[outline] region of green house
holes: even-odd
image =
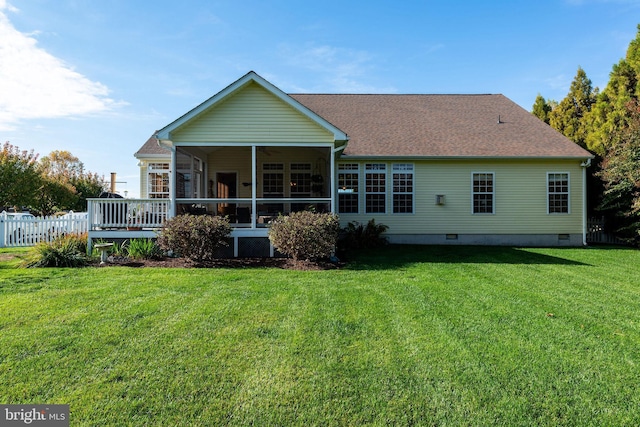
[[[168,216],[186,213],[228,216],[233,224],[234,256],[272,251],[267,240],[268,224],[277,215],[305,209],[338,213],[343,225],[353,221],[364,223],[371,219],[390,227],[385,236],[393,243],[543,246],[577,246],[586,244],[586,171],[592,155],[502,95],[287,94],[255,73],[250,72],[157,132],[134,154],[140,165],[140,194],[145,200],[165,199]]]

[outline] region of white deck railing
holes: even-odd
[[[155,228],[159,228],[166,221],[169,210],[169,199],[88,199],[89,231],[110,229]]]

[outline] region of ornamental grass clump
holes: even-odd
[[[33,247],[31,249],[26,263],[27,267],[81,267],[86,265],[88,261],[86,256],[87,244],[87,233],[83,234],[68,234],[57,238],[51,242],[46,242],[40,243]]]
[[[232,229],[227,218],[219,216],[197,215],[186,214],[173,217],[167,221],[158,236],[157,242],[161,249],[167,252],[171,251],[177,255],[197,262],[214,260],[222,247],[228,246],[228,240]]]
[[[329,258],[335,250],[340,228],[338,217],[330,213],[316,213],[308,211],[293,212],[288,216],[280,216],[272,223],[269,233],[269,238],[273,246],[282,253],[291,257],[294,261],[303,260],[316,260]]]

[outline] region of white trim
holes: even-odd
[[[369,163],[365,163],[363,169],[364,177],[363,175],[364,191],[364,214],[380,214],[384,215],[387,214],[388,210],[389,189],[390,185],[388,177],[388,162],[371,162]],[[366,187],[367,173],[382,173],[383,172],[385,177],[385,182],[384,193],[378,192],[367,192]],[[384,208],[385,208],[383,212],[369,212],[367,209],[367,194],[384,194]],[[378,170],[371,170],[371,172],[368,172],[367,165],[383,165],[384,167],[383,171]]]
[[[496,215],[496,176],[495,172],[491,171],[471,171],[471,213],[473,216],[492,215]],[[488,192],[476,193],[474,191],[474,174],[486,174],[484,175],[492,174],[492,191],[489,193]],[[474,199],[475,194],[492,194],[492,199],[491,212],[475,212]]]
[[[571,215],[571,179],[570,172],[566,171],[552,171],[546,173],[546,203],[547,207],[546,211],[547,215]],[[553,174],[567,174],[567,212],[550,212],[549,199],[550,192],[549,191],[549,177]],[[562,192],[560,193],[552,193],[555,194],[566,194]]]
[[[415,215],[415,205],[416,201],[415,192],[415,181],[416,173],[415,175],[416,168],[415,164],[411,162],[397,162],[395,163],[391,163],[391,177],[390,181],[391,189],[391,214],[396,215]],[[411,175],[412,189],[411,193],[405,192],[401,192],[395,193],[393,187],[394,186],[393,182],[394,178],[393,177],[394,173],[402,174],[403,173]],[[403,195],[410,194],[412,197],[412,201],[411,212],[394,212],[394,194]],[[410,165],[412,170],[400,170],[394,171],[394,165]]]

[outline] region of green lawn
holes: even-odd
[[[70,403],[72,425],[572,425],[640,425],[640,251],[625,249],[527,249],[472,247],[406,247],[391,247],[375,254],[363,255],[343,269],[327,271],[290,271],[274,269],[143,269],[137,268],[19,269],[0,252],[0,403]]]

